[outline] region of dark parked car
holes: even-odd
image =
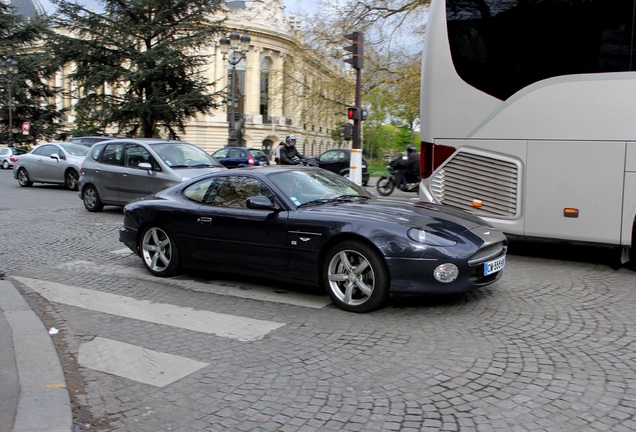
[[[227,147],[213,152],[212,156],[222,164],[228,168],[232,168],[254,166],[265,166],[269,165],[269,157],[261,150],[252,148],[236,147]]]
[[[69,190],[77,190],[80,167],[89,149],[85,146],[68,142],[41,143],[29,153],[21,155],[13,167],[13,175],[22,187],[29,187],[36,183],[64,184]]]
[[[124,223],[119,232],[120,240],[141,257],[144,265],[151,274],[162,277],[172,276],[184,268],[236,273],[324,287],[336,305],[348,311],[365,312],[384,306],[390,295],[406,295],[461,292],[491,284],[501,276],[506,257],[507,241],[503,234],[477,217],[456,208],[427,203],[416,203],[376,198],[364,188],[334,173],[316,167],[277,166],[266,168],[247,168],[214,173],[185,182],[124,206]]]
[[[343,176],[349,178],[350,163],[351,151],[348,149],[334,149],[326,151],[316,158],[319,167]],[[362,162],[362,185],[367,186],[369,179],[369,174],[366,161],[363,157]]]
[[[122,206],[135,199],[153,193],[191,178],[218,171],[226,168],[200,148],[188,143],[158,139],[131,139],[105,140],[93,145],[81,166],[79,184],[80,197],[88,211],[101,211],[104,205]]]
[[[0,168],[4,169],[8,169],[12,168],[14,164],[18,159],[20,155],[28,153],[26,150],[13,147],[0,147]]]

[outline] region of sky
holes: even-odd
[[[316,5],[315,0],[283,0],[283,4],[285,5],[287,14],[292,13],[297,13],[302,11],[309,12],[315,11]],[[52,3],[48,0],[40,0],[40,2],[46,11],[51,11],[55,9]],[[92,5],[99,6],[99,2],[96,0],[78,0],[79,4],[84,4],[90,7]]]

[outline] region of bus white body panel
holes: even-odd
[[[429,22],[425,39],[422,75],[421,122],[421,141],[456,148],[455,152],[421,182],[419,199],[453,205],[470,210],[509,234],[631,246],[636,212],[636,72],[625,72],[567,75],[545,79],[524,87],[504,101],[491,96],[466,83],[456,72],[450,52],[446,21],[446,1],[432,1]]]

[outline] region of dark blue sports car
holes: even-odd
[[[416,203],[376,198],[365,189],[336,174],[319,168],[281,166],[223,171],[189,180],[151,196],[134,201],[124,207],[124,223],[120,230],[120,240],[141,257],[149,272],[157,276],[170,276],[185,268],[238,273],[324,287],[336,305],[348,311],[364,312],[383,307],[391,295],[408,295],[463,292],[493,283],[501,276],[507,249],[507,240],[502,233],[471,214],[451,207],[425,203]]]

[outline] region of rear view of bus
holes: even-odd
[[[470,210],[510,234],[533,237],[552,238],[623,246],[625,253],[636,240],[634,225],[636,213],[636,53],[634,25],[636,0],[432,0],[424,46],[421,103],[422,169],[421,200],[442,203]]]

